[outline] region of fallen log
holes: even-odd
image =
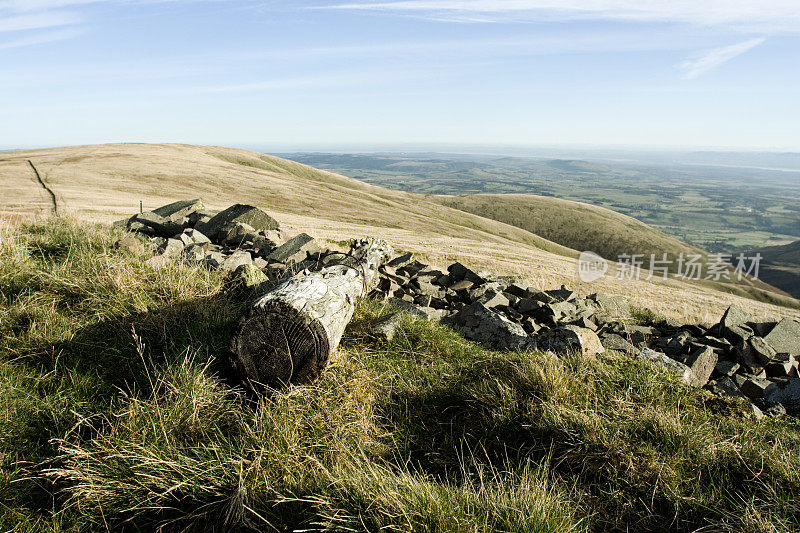
[[[234,368],[242,379],[273,388],[312,382],[318,378],[338,346],[345,328],[352,317],[357,299],[367,294],[378,281],[378,268],[393,254],[390,246],[385,240],[368,238],[353,242],[349,253],[319,271],[291,278],[257,299],[240,321],[231,340],[231,360]]]

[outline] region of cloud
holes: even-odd
[[[683,77],[686,79],[693,79],[710,70],[719,66],[765,42],[765,38],[755,38],[736,44],[712,49],[693,59],[686,60],[677,67],[685,71]]]
[[[544,21],[567,20],[618,20],[625,21],[683,23],[711,26],[723,25],[751,29],[797,31],[800,27],[800,11],[795,0],[683,0],[399,0],[384,2],[358,2],[340,3],[326,6],[331,9],[379,11],[412,14],[441,20],[462,21]]]
[[[13,16],[0,19],[0,32],[32,30],[51,27],[71,25],[81,22],[83,20],[75,14],[62,12],[50,12],[37,14]]]
[[[42,44],[69,39],[76,37],[84,33],[84,29],[69,29],[45,33],[26,37],[22,37],[14,40],[4,42],[0,42],[0,50],[5,49],[16,48]]]

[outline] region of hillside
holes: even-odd
[[[540,352],[490,351],[438,323],[404,314],[393,340],[381,343],[366,335],[365,323],[392,310],[374,299],[361,301],[334,363],[314,385],[296,386],[259,400],[230,380],[225,358],[230,334],[251,296],[226,290],[221,273],[175,263],[152,269],[141,255],[113,247],[122,232],[103,226],[48,219],[0,232],[0,531],[427,531],[551,533],[618,531],[709,531],[732,532],[796,531],[800,523],[800,438],[795,421],[786,417],[754,419],[745,403],[684,385],[671,373],[617,353],[554,356]]]
[[[798,310],[722,292],[720,285],[669,280],[617,280],[611,276],[587,285],[577,281],[576,251],[519,228],[445,206],[423,195],[391,190],[282,159],[245,150],[216,147],[179,145],[111,144],[0,153],[0,213],[7,218],[51,214],[49,198],[27,164],[30,159],[45,184],[55,193],[59,213],[87,220],[109,222],[138,210],[140,200],[146,210],[180,199],[201,197],[210,208],[221,208],[241,201],[261,207],[278,219],[289,234],[304,231],[321,239],[340,240],[367,234],[386,238],[398,249],[419,253],[435,266],[457,259],[479,268],[525,277],[531,284],[544,289],[567,284],[587,294],[598,291],[629,297],[632,303],[687,322],[713,323],[730,303],[737,303],[751,310],[755,317],[800,316]]]
[[[787,292],[796,298],[800,298],[800,240],[786,245],[760,248],[747,253],[748,255],[761,254],[762,258],[759,277],[764,281]]]
[[[443,205],[516,226],[573,249],[581,251],[590,250],[612,261],[624,254],[642,254],[648,264],[651,254],[655,254],[657,259],[666,253],[673,257],[680,255],[705,254],[702,250],[688,245],[653,228],[635,219],[608,209],[578,202],[527,194],[477,194],[454,196],[436,196],[436,200]]]

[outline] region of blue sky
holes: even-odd
[[[227,145],[271,145],[298,149],[325,144],[457,143],[547,145],[722,147],[800,150],[800,11],[797,0],[408,0],[404,1],[90,0],[0,0],[0,147],[45,146],[122,141],[209,143]]]

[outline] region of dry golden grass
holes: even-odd
[[[416,252],[439,266],[456,259],[497,273],[520,275],[539,288],[553,288],[565,284],[586,293],[600,291],[627,296],[634,305],[651,308],[659,314],[689,322],[714,323],[728,305],[736,302],[760,318],[787,316],[800,318],[800,311],[731,295],[700,284],[676,280],[624,281],[609,279],[586,285],[577,280],[576,252],[516,227],[440,205],[423,195],[388,190],[352,179],[251,151],[219,147],[158,144],[112,144],[9,152],[0,155],[0,215],[4,217],[47,213],[47,198],[24,163],[26,159],[32,160],[45,182],[56,192],[60,212],[86,220],[109,222],[137,211],[141,200],[146,210],[180,199],[199,197],[211,208],[223,208],[233,203],[246,203],[258,206],[273,215],[289,233],[306,232],[318,238],[337,240],[372,234],[388,239],[396,248]]]

